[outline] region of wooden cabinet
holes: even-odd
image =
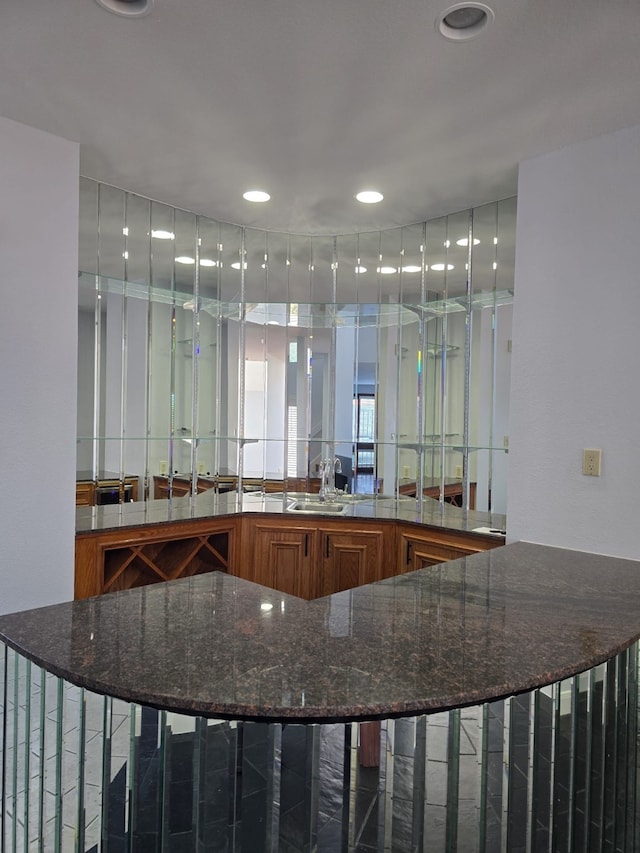
[[[80,482],[76,482],[76,505],[77,507],[81,506],[90,507],[94,505],[95,490],[95,484],[91,481],[84,481]]]
[[[448,531],[392,520],[357,518],[328,519],[322,516],[297,517],[247,512],[241,516],[201,519],[78,534],[76,542],[75,597],[80,598],[220,570],[307,600],[368,584],[387,577],[465,556],[502,545],[504,540],[496,536]]]
[[[285,491],[319,492],[320,480],[315,477],[309,480],[301,478],[289,478],[283,480],[256,478],[244,478],[242,482],[244,491],[259,491],[267,493],[279,493]],[[238,486],[238,477],[221,476],[197,476],[197,494],[216,487],[221,492],[236,490]],[[173,477],[172,497],[182,497],[191,493],[191,477],[187,475],[177,475]],[[153,499],[167,499],[169,494],[169,481],[167,476],[157,475],[153,477],[154,485]]]
[[[503,538],[490,535],[445,531],[398,523],[397,528],[397,553],[396,572],[401,573],[415,570],[428,566],[463,557],[502,545],[504,542]]]
[[[138,500],[138,478],[134,476],[127,476],[121,481],[116,475],[107,477],[101,476],[97,480],[83,479],[76,480],[76,506],[88,506],[114,504]]]
[[[363,529],[360,525],[356,527],[346,522],[330,528],[323,527],[318,530],[319,542],[318,578],[320,594],[327,595],[370,583],[381,579],[384,574],[385,551],[388,551],[389,537],[393,530],[387,525],[378,525],[376,529]]]
[[[172,496],[177,498],[191,494],[191,479],[187,477],[174,477],[172,484]],[[165,476],[154,476],[154,499],[167,499],[169,495],[169,479]],[[214,479],[197,478],[197,493],[199,494],[214,487],[215,483]]]
[[[108,531],[101,533],[80,534],[76,536],[75,580],[75,598],[79,599],[109,592],[130,589],[154,583],[186,577],[213,571],[228,571],[234,560],[236,519],[212,519]]]
[[[445,481],[442,494],[444,502],[460,507],[463,505],[463,485],[461,481]],[[400,495],[415,497],[417,496],[417,485],[416,481],[410,480],[400,480],[398,491]],[[423,496],[439,500],[441,491],[441,484],[438,480],[427,485],[423,488]],[[469,509],[474,510],[475,508],[477,486],[476,482],[469,482]]]
[[[293,525],[285,521],[256,519],[251,517],[243,519],[243,539],[248,545],[244,550],[243,565],[237,567],[237,573],[250,580],[288,594],[308,599],[315,597],[314,570],[314,556],[316,537],[315,530],[306,526]]]
[[[235,572],[245,578],[283,592],[310,599],[366,584],[381,579],[384,575],[385,563],[394,559],[394,524],[349,520],[326,522],[318,518],[301,521],[282,517],[258,518],[246,515],[242,522],[242,554]]]

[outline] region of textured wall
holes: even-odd
[[[640,559],[638,485],[640,481],[640,333],[639,229],[640,215],[640,126],[584,142],[523,163],[520,169],[518,211],[512,370],[508,513],[509,541],[523,540]],[[587,477],[581,474],[582,448],[602,448],[602,477]]]
[[[0,421],[2,482],[0,488],[0,612],[8,612],[70,599],[73,593],[75,510],[76,385],[78,320],[77,301],[78,185],[78,145],[0,117],[0,271],[2,283],[2,309],[0,313]]]

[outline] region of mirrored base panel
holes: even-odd
[[[504,700],[420,716],[359,723],[294,724],[208,719],[165,712],[89,692],[62,681],[5,646],[0,655],[1,850],[6,851],[81,851],[91,853],[183,851],[317,853],[388,851],[394,853],[469,851],[638,851],[638,644],[613,659],[567,680]]]

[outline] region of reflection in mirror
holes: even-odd
[[[439,500],[500,513],[506,512],[509,365],[516,209],[514,198],[427,222],[381,232],[317,237],[272,233],[214,221],[84,179],[81,186],[79,302],[78,439],[79,503],[175,498],[208,490],[319,491],[321,461],[338,456],[342,464],[339,486],[352,491]]]

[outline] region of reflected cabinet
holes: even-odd
[[[311,237],[263,231],[216,222],[85,179],[81,182],[77,470],[88,471],[96,489],[101,470],[136,479],[138,500],[194,495],[205,489],[317,491],[322,460],[340,458],[340,486],[359,492],[414,495],[418,500],[449,500],[453,489],[461,506],[505,513],[515,220],[515,198],[427,222],[381,232]]]

